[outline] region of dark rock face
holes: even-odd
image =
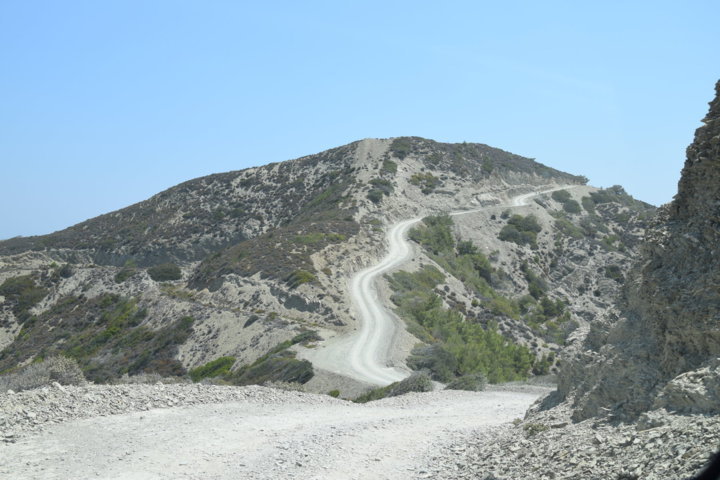
[[[588,349],[568,364],[560,380],[559,392],[574,403],[576,420],[609,415],[622,419],[632,419],[651,409],[659,408],[686,413],[717,413],[720,409],[720,375],[716,359],[720,356],[720,82],[717,83],[717,95],[702,126],[696,131],[694,143],[687,149],[687,158],[675,200],[660,210],[654,224],[648,231],[640,260],[626,285],[623,302],[624,317],[607,334],[606,343],[596,351]]]

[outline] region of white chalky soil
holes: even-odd
[[[0,477],[18,479],[66,479],[71,478],[142,479],[404,479],[425,477],[422,465],[440,446],[456,441],[478,427],[493,427],[520,417],[540,393],[497,391],[476,393],[448,391],[406,395],[361,405],[317,395],[268,390],[264,397],[222,403],[158,409],[68,421],[22,435],[13,443],[0,443]],[[169,396],[173,388],[165,387]]]

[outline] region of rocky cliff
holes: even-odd
[[[720,409],[720,276],[720,113],[720,81],[716,87],[717,95],[688,149],[677,195],[672,202],[661,209],[647,234],[641,257],[626,283],[621,308],[621,319],[608,331],[597,330],[587,338],[584,351],[566,366],[560,380],[559,393],[573,404],[575,421],[602,415],[624,420],[636,418],[644,412],[659,409],[682,413],[717,413]]]

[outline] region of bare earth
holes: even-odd
[[[442,447],[468,437],[475,428],[488,429],[522,416],[529,405],[546,390],[466,392],[445,391],[396,397],[363,405],[316,395],[254,387],[244,400],[192,406],[154,409],[111,416],[95,416],[48,426],[38,433],[22,436],[14,443],[0,443],[0,477],[19,479],[103,478],[108,479],[409,479],[430,476],[424,469],[428,459]],[[161,388],[164,395],[173,396],[173,386],[145,386],[143,388]]]

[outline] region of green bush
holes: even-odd
[[[527,437],[532,437],[549,429],[547,425],[539,423],[531,423],[522,425]]]
[[[36,284],[31,274],[6,279],[0,286],[0,294],[5,297],[6,302],[10,302],[13,313],[17,316],[19,321],[24,322],[30,316],[29,310],[40,302],[47,294],[48,290]]]
[[[353,401],[357,403],[364,403],[390,397],[397,396],[412,392],[428,392],[433,390],[433,385],[431,379],[427,374],[420,372],[416,372],[401,381],[393,383],[387,386],[371,390],[355,399]]]
[[[176,265],[172,263],[165,263],[159,265],[148,268],[147,272],[151,278],[155,281],[172,281],[181,279],[182,275],[180,268]]]
[[[312,364],[306,360],[297,360],[294,352],[285,350],[268,356],[263,357],[249,366],[241,368],[236,374],[231,377],[231,383],[239,385],[263,384],[269,382],[307,383],[313,377],[314,373]]]
[[[398,315],[421,334],[417,337],[432,344],[414,349],[408,361],[411,368],[428,369],[434,377],[443,381],[448,381],[455,376],[481,372],[494,382],[525,378],[532,365],[532,358],[527,348],[507,341],[496,329],[496,325],[490,324],[487,329],[477,323],[472,322],[457,311],[449,310],[443,307],[441,299],[431,291],[444,276],[434,267],[426,266],[416,273],[398,272],[389,277],[390,285],[394,292],[391,299],[397,306]],[[499,307],[510,316],[517,317],[519,312],[516,303],[495,294],[491,301],[503,306]]]
[[[205,378],[209,378],[218,377],[227,374],[235,363],[237,358],[230,356],[226,356],[224,357],[220,357],[196,368],[192,369],[188,372],[191,379],[195,382],[197,382]]]
[[[394,191],[394,187],[391,181],[379,178],[375,178],[370,181],[370,185],[372,185],[376,190],[380,190],[384,195],[388,196]]]
[[[379,190],[375,189],[371,189],[367,194],[367,198],[376,204],[380,203],[383,197],[383,192]]]
[[[390,150],[396,158],[403,159],[412,152],[412,146],[411,139],[405,137],[401,137],[393,140],[390,146]]]
[[[328,395],[334,398],[338,398],[340,395],[340,391],[336,389],[335,389],[328,391]]]
[[[485,389],[487,381],[486,377],[481,373],[477,373],[473,374],[465,375],[452,380],[445,388],[447,390],[481,391]]]
[[[515,214],[510,217],[507,224],[501,230],[498,236],[499,239],[515,243],[519,245],[529,245],[533,248],[538,248],[536,243],[537,235],[542,229],[535,216],[531,215],[525,217]]]
[[[413,174],[410,179],[410,183],[421,188],[422,193],[427,194],[432,193],[436,187],[442,183],[440,179],[431,174],[432,173],[426,172],[428,173],[419,173]]]
[[[590,214],[593,215],[596,213],[595,204],[591,197],[587,196],[583,196],[581,199],[582,205],[585,210]]]
[[[410,230],[408,237],[422,246],[430,250],[436,255],[444,251],[449,251],[455,249],[455,241],[450,227],[454,224],[452,220],[448,215],[442,215],[438,216],[428,216],[423,219],[423,225],[417,227]]]
[[[305,283],[313,282],[317,280],[316,276],[310,272],[303,270],[296,270],[289,275],[285,280],[289,287],[293,289]]]
[[[563,234],[572,238],[579,239],[584,237],[584,232],[570,221],[567,218],[562,217],[555,219],[555,226],[557,230]]]
[[[609,265],[605,267],[605,276],[610,279],[611,279],[620,284],[624,283],[625,278],[619,265]]]
[[[393,175],[397,172],[397,163],[394,162],[388,159],[384,159],[382,164],[382,168],[381,169],[383,173],[387,173]]]
[[[455,356],[446,350],[441,343],[428,344],[421,344],[415,347],[407,359],[407,366],[416,371],[425,370],[431,372],[433,379],[442,382],[448,382],[453,380],[458,367],[458,362]]]
[[[544,279],[543,279],[532,270],[526,262],[522,262],[521,269],[528,283],[528,289],[531,296],[536,299],[540,299],[544,294],[547,290],[547,284]]]
[[[132,276],[136,273],[136,269],[132,267],[124,267],[115,275],[114,279],[116,283],[122,283]]]
[[[563,204],[563,209],[567,212],[573,214],[578,214],[581,212],[581,208],[577,201],[570,199],[572,200],[569,200]]]
[[[566,190],[559,190],[552,192],[551,197],[556,201],[560,203],[564,203],[571,199],[572,198],[570,193]]]

